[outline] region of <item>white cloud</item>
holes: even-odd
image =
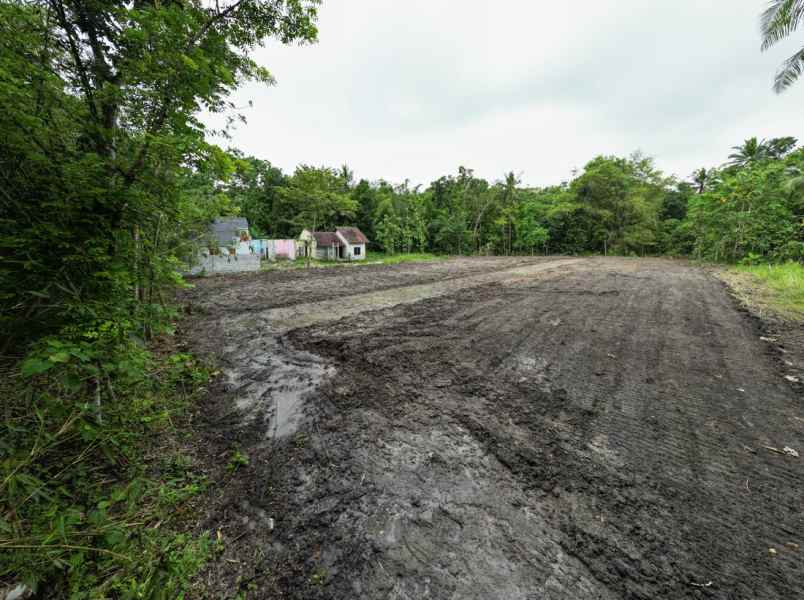
[[[660,168],[686,177],[696,167],[723,163],[731,146],[748,137],[804,136],[800,115],[804,81],[779,97],[769,89],[778,63],[804,42],[804,33],[767,53],[759,53],[758,15],[764,4],[755,0],[678,1],[611,0],[563,5],[510,0],[461,2],[446,0],[325,0],[320,19],[320,43],[309,47],[285,47],[272,42],[256,54],[278,79],[277,87],[244,86],[235,99],[240,106],[252,99],[255,107],[245,111],[249,124],[234,131],[232,145],[290,171],[299,163],[332,165],[349,164],[358,177],[427,183],[464,165],[493,180],[509,170],[523,173],[524,182],[534,185],[557,183],[598,153],[627,154],[638,148],[655,157]]]

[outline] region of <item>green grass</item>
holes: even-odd
[[[196,518],[192,507],[208,486],[201,467],[185,449],[189,446],[186,409],[196,401],[210,377],[209,369],[184,352],[156,358],[134,347],[131,360],[143,359],[142,376],[104,379],[102,387],[75,382],[74,355],[52,354],[47,372],[25,377],[17,365],[4,365],[0,374],[0,394],[4,399],[3,417],[0,421],[0,588],[23,581],[42,598],[92,600],[106,598],[156,599],[181,597],[189,589],[192,579],[214,550],[209,534],[191,535]]]
[[[369,251],[365,260],[345,261],[327,261],[314,259],[310,260],[310,267],[318,268],[341,267],[349,267],[382,264],[391,265],[395,264],[419,262],[428,262],[446,260],[447,256],[424,253],[412,253],[390,254]],[[307,267],[308,261],[304,258],[300,258],[291,260],[262,261],[261,270],[275,270],[294,269]]]
[[[389,254],[374,252],[369,252],[367,256],[367,262],[380,262],[384,264],[396,264],[412,262],[429,262],[443,260],[447,260],[447,256],[431,254],[432,253],[415,253]]]
[[[752,282],[759,288],[753,292],[749,301],[754,301],[785,317],[804,320],[804,265],[796,262],[789,262],[784,264],[770,265],[742,266],[734,267],[733,271],[749,276]]]

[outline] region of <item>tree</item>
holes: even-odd
[[[795,149],[797,142],[797,138],[790,136],[774,138],[767,141],[765,145],[766,149],[766,153],[769,158],[778,160],[786,156]]]
[[[760,16],[760,28],[762,37],[761,50],[765,51],[792,34],[798,27],[804,17],[804,0],[771,0],[767,9]],[[804,48],[801,48],[782,63],[775,76],[773,87],[776,93],[781,93],[796,81],[800,76],[804,67]]]
[[[755,136],[747,139],[740,145],[731,147],[734,152],[729,155],[729,166],[743,167],[750,163],[759,161],[767,157],[767,148],[764,139],[761,143]]]
[[[334,227],[339,219],[354,217],[358,205],[351,196],[343,191],[343,179],[336,170],[323,167],[314,167],[303,165],[297,168],[287,185],[279,190],[279,196],[284,204],[292,209],[294,215],[293,222],[298,231],[305,229],[315,233],[323,226]],[[308,266],[311,256],[308,248],[307,259]]]
[[[0,229],[0,252],[4,258],[0,276],[0,310],[4,323],[30,337],[34,331],[55,331],[64,323],[75,323],[77,310],[93,321],[114,308],[124,316],[139,315],[149,295],[142,292],[163,268],[153,261],[172,260],[170,253],[162,253],[168,231],[173,239],[182,239],[186,220],[181,213],[183,172],[208,171],[220,182],[231,173],[231,159],[204,139],[204,127],[194,115],[203,110],[218,112],[232,108],[226,97],[245,79],[271,84],[270,73],[251,59],[251,50],[270,36],[286,42],[315,40],[317,0],[237,0],[228,4],[197,1],[87,2],[80,0],[31,0],[0,3],[0,131],[0,189],[5,191]]]
[[[611,246],[621,240],[626,226],[632,218],[632,208],[628,197],[631,183],[625,159],[601,156],[594,159],[585,166],[583,174],[573,181],[572,187],[578,201],[588,206],[597,213],[601,226],[605,233],[601,250],[606,254]]]
[[[712,169],[708,170],[702,167],[694,172],[692,176],[692,180],[696,187],[697,193],[701,194],[704,192],[707,186],[711,181],[713,174]]]
[[[512,231],[516,206],[516,191],[517,187],[521,181],[513,172],[508,172],[500,187],[500,203],[502,214],[502,221],[504,225],[504,234],[503,238],[504,250],[504,254],[510,255],[512,247]]]
[[[802,219],[801,191],[796,189],[795,182],[804,163],[804,152],[799,150],[782,159],[753,162],[739,169],[727,170],[717,185],[705,193],[691,197],[686,221],[693,239],[693,252],[700,258],[718,261],[731,261],[752,260],[759,257],[769,260],[801,259],[804,254],[804,229]]]
[[[284,237],[289,235],[290,219],[288,215],[282,213],[282,207],[278,200],[279,189],[287,184],[287,178],[279,168],[273,166],[270,162],[251,157],[245,157],[236,159],[234,172],[227,183],[221,187],[248,220],[253,237]]]
[[[545,216],[542,203],[536,198],[530,198],[519,204],[516,219],[516,230],[517,234],[516,245],[518,249],[527,251],[533,254],[536,248],[545,248],[549,238],[549,230],[545,225],[543,221]]]

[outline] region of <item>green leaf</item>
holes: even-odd
[[[48,360],[43,360],[39,358],[30,358],[23,362],[21,366],[21,372],[24,377],[29,377],[44,373],[54,366],[55,363]]]
[[[49,356],[48,359],[51,363],[67,363],[70,359],[70,354],[65,351],[61,351],[56,353]]]

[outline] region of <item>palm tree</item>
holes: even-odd
[[[796,30],[804,17],[804,0],[771,0],[770,5],[762,14],[760,20],[760,26],[762,37],[761,50],[765,51],[786,37]],[[780,93],[786,89],[798,79],[804,69],[804,47],[783,62],[775,76],[774,89],[776,93]]]
[[[345,192],[348,192],[352,185],[354,178],[354,172],[349,168],[347,164],[343,164],[338,172],[338,176],[340,179]]]
[[[702,194],[705,190],[707,185],[710,181],[712,177],[712,170],[708,170],[705,168],[700,168],[693,173],[692,178],[693,183],[696,185],[697,193]]]
[[[730,160],[728,164],[734,166],[744,166],[750,163],[766,158],[767,154],[767,148],[764,140],[760,143],[755,136],[744,141],[742,145],[731,147],[735,152],[729,155]]]
[[[778,159],[784,158],[788,154],[794,150],[797,144],[797,138],[790,136],[774,138],[772,138],[765,143],[766,153],[769,158]]]

